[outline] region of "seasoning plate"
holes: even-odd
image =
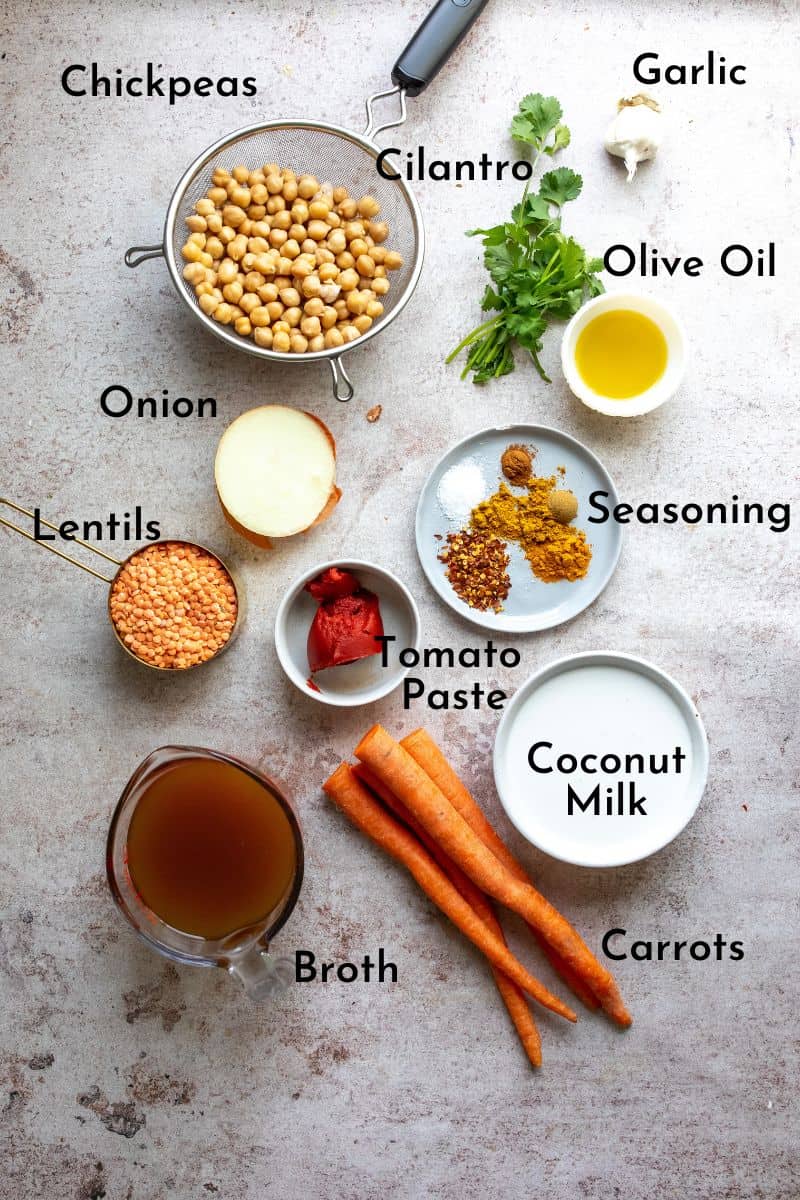
[[[539,425],[515,425],[483,430],[457,443],[438,461],[422,489],[416,512],[416,542],[421,564],[430,584],[449,607],[471,622],[488,629],[511,633],[526,633],[549,629],[575,617],[593,602],[608,584],[618,561],[622,540],[621,525],[612,521],[595,525],[587,523],[590,494],[597,490],[607,491],[609,508],[619,502],[613,480],[596,456],[579,441],[556,429]],[[542,582],[535,577],[519,545],[509,544],[511,590],[500,613],[484,612],[469,607],[452,589],[439,558],[447,533],[457,531],[467,523],[471,504],[461,519],[451,511],[449,516],[439,499],[440,481],[455,466],[473,465],[481,470],[486,485],[482,500],[493,494],[503,479],[499,460],[504,450],[514,442],[536,448],[532,471],[538,476],[558,475],[558,467],[566,468],[560,485],[573,491],[580,505],[574,524],[585,531],[592,548],[592,559],[586,576],[576,581]]]
[[[588,867],[614,867],[644,859],[664,847],[683,830],[697,809],[707,778],[709,755],[705,730],[694,703],[683,688],[658,667],[636,656],[606,651],[574,654],[549,664],[529,678],[508,703],[497,730],[494,751],[494,776],[500,800],[510,820],[526,839],[545,852],[565,862]]]

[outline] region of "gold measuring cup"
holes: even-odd
[[[147,543],[147,547],[167,542],[189,547],[203,551],[217,561],[230,579],[236,596],[236,618],[229,637],[208,659],[182,667],[164,667],[148,662],[141,658],[126,645],[111,615],[111,599],[114,583],[123,569],[145,547],[140,547],[123,559],[119,559],[78,538],[71,539],[77,544],[114,565],[118,569],[110,577],[47,543],[42,542],[20,526],[0,516],[1,524],[91,575],[109,585],[107,608],[109,620],[117,642],[126,654],[142,666],[166,674],[178,674],[215,660],[230,646],[239,632],[244,619],[245,599],[242,582],[216,552],[197,542],[179,538],[163,538]],[[6,498],[0,498],[0,504],[36,521],[36,514]],[[58,527],[45,520],[39,514],[38,523],[58,533]]]

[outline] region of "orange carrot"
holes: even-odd
[[[545,1007],[572,1021],[578,1020],[574,1012],[526,971],[503,943],[486,926],[412,834],[384,809],[357,778],[349,764],[343,762],[323,785],[323,789],[350,819],[393,857],[407,868],[422,889],[469,939],[497,966],[525,991]]]
[[[424,728],[416,730],[401,740],[401,744],[435,783],[472,829],[503,865],[522,882],[534,884],[529,875],[498,835],[474,798],[455,771],[437,744]],[[529,928],[551,965],[578,998],[591,1010],[597,1010],[599,1001],[581,977],[566,963],[530,923]]]
[[[442,850],[404,805],[363,763],[353,767],[354,774],[373,791],[412,831],[488,928],[505,944],[505,936],[490,902],[485,895]],[[537,1068],[542,1065],[541,1039],[533,1016],[521,989],[506,975],[490,962],[494,981],[518,1034],[524,1050],[532,1065]]]
[[[628,1026],[632,1021],[610,972],[600,964],[567,920],[529,883],[523,882],[502,865],[422,768],[380,725],[376,725],[362,739],[354,752],[408,807],[444,850],[486,893],[518,913],[536,927],[558,954],[585,980],[610,1016],[621,1025]]]

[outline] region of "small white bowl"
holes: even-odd
[[[626,417],[639,416],[654,410],[675,394],[682,381],[686,370],[687,342],[683,325],[674,312],[662,302],[646,295],[629,292],[609,292],[588,301],[572,318],[564,331],[561,347],[562,368],[570,389],[587,407],[609,416]],[[667,342],[667,364],[663,375],[647,390],[628,399],[610,398],[594,391],[580,375],[575,360],[575,351],[578,337],[591,320],[603,313],[617,310],[632,310],[649,318],[659,327]]]
[[[330,706],[353,707],[377,701],[398,687],[410,669],[399,662],[399,653],[406,648],[418,649],[420,637],[420,623],[417,605],[407,587],[391,572],[373,563],[357,560],[334,560],[315,565],[293,582],[285,594],[277,611],[275,626],[275,644],[280,663],[287,677],[308,697]],[[332,566],[351,571],[365,589],[377,594],[385,635],[397,637],[387,648],[388,664],[384,669],[381,655],[373,655],[350,664],[319,671],[312,678],[307,657],[307,638],[318,604],[304,588],[307,583]]]

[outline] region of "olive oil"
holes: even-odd
[[[631,310],[621,309],[602,313],[589,321],[578,337],[575,349],[575,363],[583,381],[598,395],[614,399],[629,399],[645,392],[662,377],[666,368],[668,353],[666,338],[657,324],[644,314]]]
[[[274,910],[289,891],[297,870],[297,851],[293,826],[280,802],[264,783],[232,764],[197,755],[176,760],[157,774],[139,799],[127,833],[127,867],[133,885],[147,907],[174,930],[215,940],[260,922]]]

